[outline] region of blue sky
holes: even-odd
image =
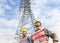
[[[13,43],[15,40],[13,38],[15,34],[16,27],[18,26],[19,18],[19,12],[20,0],[0,0],[0,43]],[[54,32],[56,32],[59,38],[60,39],[59,35],[60,37],[59,33],[60,35],[59,29],[60,31],[60,0],[31,0],[31,9],[34,15],[37,20],[41,20],[43,28],[44,27],[46,27],[52,31],[54,30]]]
[[[8,20],[10,20],[17,17],[15,16],[19,14],[15,14],[17,13],[15,12],[16,10],[18,13],[19,9],[20,4],[19,6],[20,2],[21,1],[15,0],[10,1],[12,0],[3,0],[5,1],[0,0],[0,9],[4,11],[4,15],[0,14],[0,18],[4,18]]]

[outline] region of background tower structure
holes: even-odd
[[[34,24],[35,18],[32,12],[30,5],[31,4],[30,0],[20,0],[20,17],[19,21],[20,19],[19,24],[16,30],[16,37],[15,38],[19,40],[20,40],[22,36],[21,33],[22,28],[26,28],[28,31],[28,35],[31,35],[34,31],[35,29]]]

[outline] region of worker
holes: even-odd
[[[31,37],[27,36],[27,29],[23,28],[25,29],[22,29],[22,40],[21,38],[20,43],[30,43],[30,38]]]
[[[46,28],[41,29],[41,24],[42,26],[41,21],[37,20],[37,22],[36,20],[34,24],[36,28],[35,32],[31,35],[31,42],[34,43],[48,43],[49,40],[49,36],[53,41],[51,42],[55,43],[58,43],[58,41],[57,37],[55,33],[51,31]]]

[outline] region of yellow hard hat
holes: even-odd
[[[28,29],[24,28],[23,27],[22,32],[27,32],[27,30]]]
[[[41,25],[41,21],[40,20],[36,20],[35,23],[36,25],[36,23],[40,23]]]

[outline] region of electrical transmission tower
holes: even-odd
[[[20,3],[21,1],[20,6],[20,19],[19,24],[16,31],[16,35],[19,37],[14,37],[20,40],[22,36],[21,33],[22,28],[26,28],[28,31],[28,35],[31,35],[34,31],[35,29],[34,24],[35,18],[31,10],[30,4],[31,4],[30,0],[21,0]]]

